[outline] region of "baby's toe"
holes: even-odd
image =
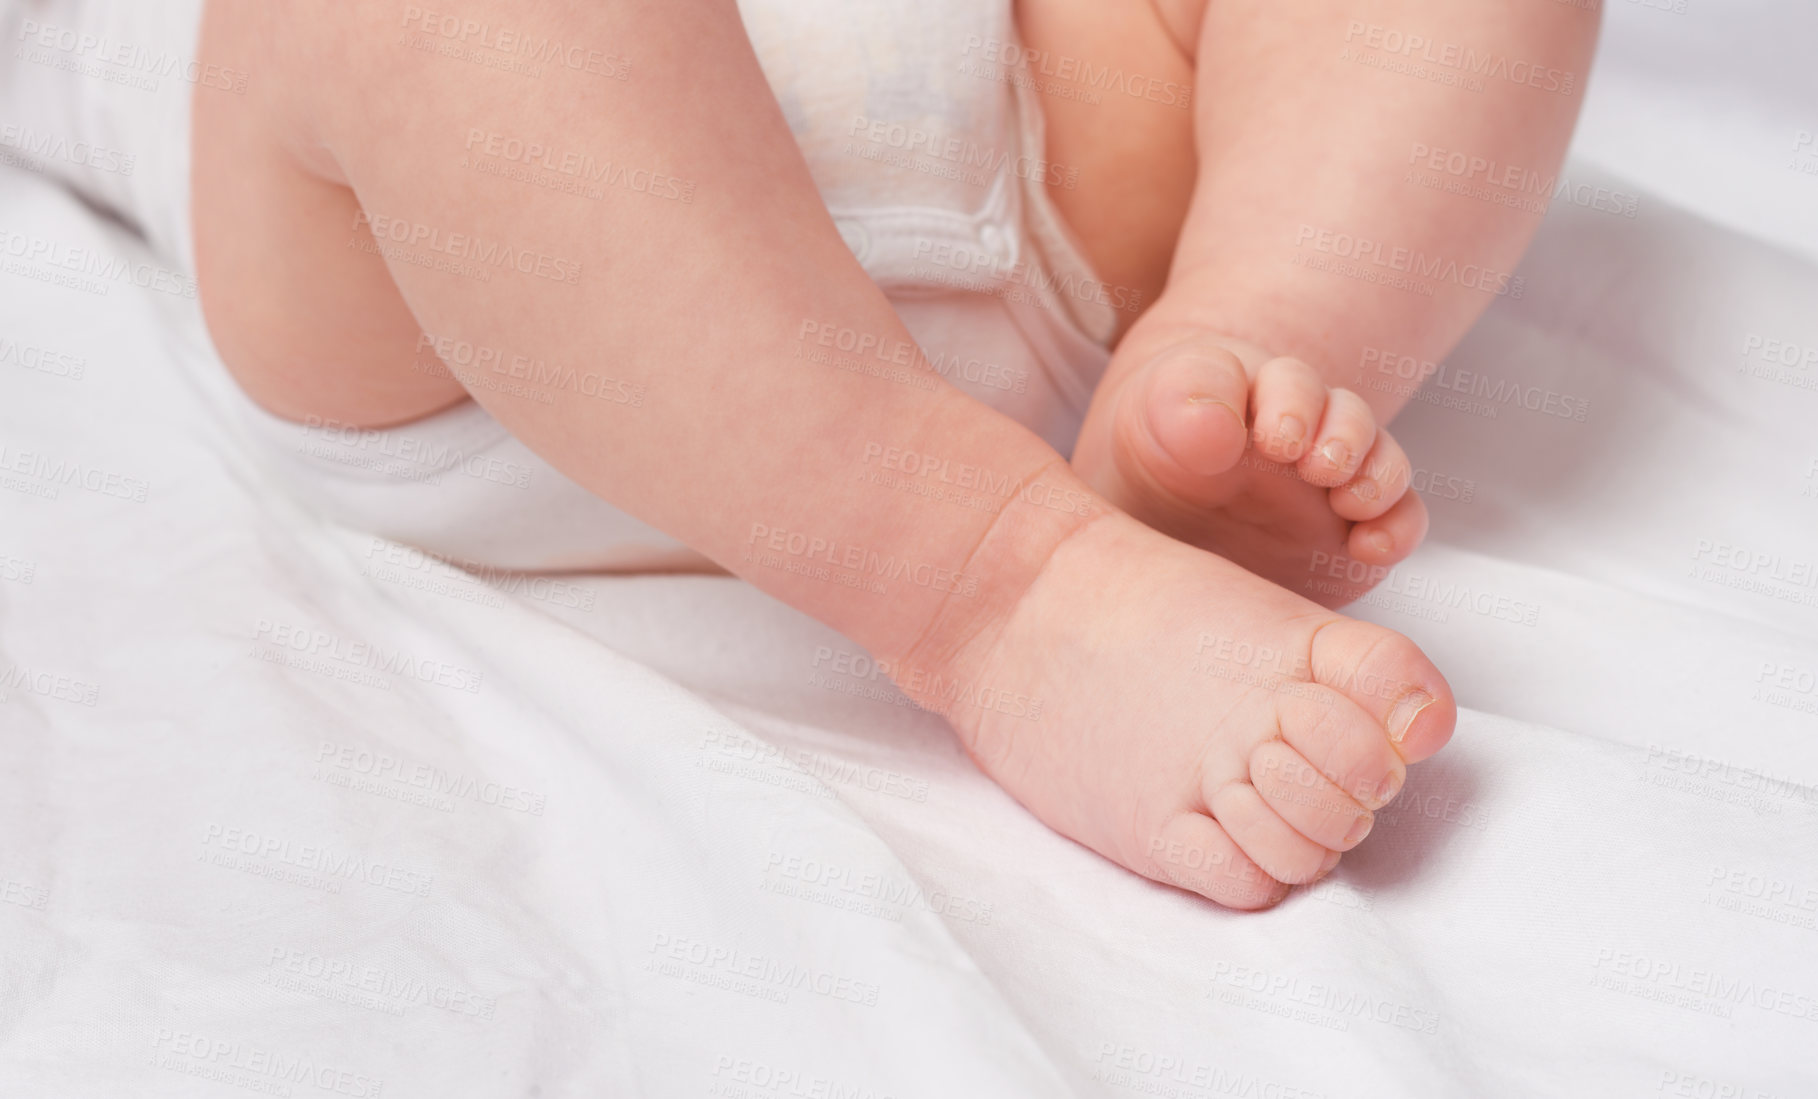
[[[1391,566],[1405,559],[1420,545],[1428,530],[1429,514],[1423,500],[1417,494],[1408,493],[1383,515],[1355,525],[1347,537],[1346,551],[1349,556],[1372,567]]]
[[[1329,492],[1329,501],[1334,512],[1342,518],[1356,522],[1374,519],[1384,514],[1407,494],[1412,478],[1411,464],[1404,450],[1388,430],[1378,430],[1372,448],[1350,480]]]
[[[1303,834],[1283,818],[1256,787],[1247,782],[1239,781],[1225,784],[1212,793],[1209,804],[1214,816],[1234,842],[1271,878],[1287,884],[1301,884],[1315,880],[1329,869],[1336,860],[1336,854]]]
[[[1321,789],[1320,783],[1331,783],[1336,795],[1352,805],[1321,805],[1348,815],[1381,807],[1396,795],[1405,781],[1405,764],[1387,739],[1381,726],[1367,711],[1335,690],[1318,684],[1294,683],[1279,687],[1275,702],[1281,741],[1263,744],[1251,757],[1252,778],[1264,763],[1279,767],[1278,781],[1301,779],[1309,790]],[[1305,761],[1319,781],[1296,774],[1295,761]],[[1323,833],[1314,837],[1322,842],[1336,838]]]
[[[1200,493],[1204,480],[1230,470],[1244,453],[1248,431],[1244,418],[1248,397],[1248,378],[1238,357],[1221,348],[1186,344],[1164,353],[1139,376],[1130,380],[1131,400],[1121,401],[1117,425],[1120,464],[1137,478],[1192,503]]]
[[[1291,358],[1276,358],[1265,363],[1260,369],[1251,390],[1252,440],[1258,451],[1266,458],[1285,465],[1293,464],[1303,457],[1313,432],[1322,421],[1327,401],[1327,386],[1311,366]]]
[[[1373,823],[1373,813],[1362,807],[1316,769],[1302,754],[1281,741],[1269,741],[1257,748],[1250,761],[1250,784],[1281,818],[1307,840],[1329,850],[1342,851],[1353,847],[1367,835]]]
[[[1345,388],[1328,389],[1324,412],[1310,447],[1296,465],[1304,481],[1323,487],[1335,487],[1351,480],[1374,443],[1377,429],[1373,412],[1363,398]]]
[[[1391,630],[1353,619],[1337,618],[1316,630],[1311,643],[1311,668],[1315,681],[1341,693],[1365,712],[1405,762],[1415,763],[1436,753],[1451,738],[1458,710],[1448,683],[1416,644]]]
[[[1172,818],[1150,844],[1147,861],[1150,876],[1191,891],[1228,908],[1247,910],[1266,908],[1278,903],[1287,893],[1288,886],[1268,875],[1232,838],[1217,820],[1199,812],[1183,812]]]

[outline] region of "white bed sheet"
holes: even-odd
[[[1719,73],[1741,103],[1778,95],[1761,119],[1791,119],[1813,80],[1727,55],[1726,14],[1693,0],[1684,15],[1616,2],[1572,177],[1636,171],[1645,191],[1635,220],[1559,204],[1526,263],[1523,300],[1499,302],[1448,366],[1585,402],[1584,423],[1501,404],[1493,415],[1419,402],[1397,424],[1434,491],[1433,541],[1355,612],[1408,632],[1442,663],[1465,706],[1458,734],[1330,880],[1262,916],[1237,916],[1127,874],[1046,831],[967,764],[939,723],[843,663],[853,645],[733,580],[676,578],[483,583],[396,565],[389,546],[321,524],[271,489],[223,418],[192,302],[114,282],[100,295],[0,273],[0,1096],[686,1096],[690,1097],[1812,1095],[1818,1085],[1818,849],[1818,368],[1765,363],[1768,341],[1818,349],[1817,179],[1723,153],[1729,108],[1674,99],[1687,139],[1678,174],[1657,141],[1600,138],[1646,125],[1644,69]],[[143,259],[132,238],[38,178],[0,173],[0,227]],[[1758,6],[1736,10],[1785,33],[1810,17]],[[22,347],[52,350],[50,371],[20,365]],[[361,668],[358,645],[382,648],[390,670]],[[283,640],[303,635],[317,652],[287,659]]]

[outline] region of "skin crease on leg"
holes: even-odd
[[[1320,167],[1405,160],[1407,134],[1456,122],[1457,104],[1385,82],[1366,87],[1386,130],[1350,148],[1321,121],[1322,95],[1358,96],[1336,59],[1352,16],[1326,0],[1281,6],[1214,0],[1200,21],[1196,107],[1154,123],[1147,141],[1171,163],[1091,159],[1080,127],[1051,102],[1051,157],[1104,180],[1102,226],[1062,205],[1106,278],[1166,288],[1122,343],[1072,466],[1020,426],[949,388],[922,391],[849,375],[804,377],[789,338],[805,316],[827,316],[891,339],[908,336],[833,229],[727,0],[644,7],[475,0],[473,14],[562,40],[630,42],[653,61],[626,87],[524,81],[395,48],[398,5],[376,2],[322,9],[285,0],[210,0],[202,55],[261,76],[246,98],[197,98],[193,202],[203,308],[221,356],[250,396],[281,416],[320,415],[371,426],[404,423],[466,398],[457,383],[411,369],[418,333],[433,331],[560,361],[589,362],[609,347],[622,373],[661,380],[636,418],[599,402],[538,406],[490,391],[471,395],[539,454],[581,484],[872,650],[912,696],[942,710],[930,680],[1042,701],[1039,721],[963,707],[944,712],[977,763],[1050,827],[1134,871],[1237,908],[1263,907],[1331,869],[1418,763],[1446,743],[1457,712],[1444,678],[1410,641],[1341,616],[1239,567],[1244,556],[1290,576],[1308,532],[1340,547],[1372,503],[1333,498],[1382,443],[1369,402],[1329,390],[1346,346],[1405,337],[1406,352],[1455,340],[1483,303],[1449,294],[1415,303],[1290,264],[1296,219],[1404,234],[1413,248],[1435,233],[1487,266],[1512,265],[1531,228],[1477,203],[1435,216],[1434,196],[1380,187],[1335,210]],[[573,200],[452,168],[449,151],[472,126],[526,128],[660,162],[704,183],[694,207]],[[865,440],[928,450],[1083,493],[1091,513],[1066,517],[1014,501],[990,517],[862,490],[850,474]],[[365,215],[499,239],[555,242],[590,275],[582,290],[506,278],[484,286],[354,247]],[[810,533],[931,563],[978,582],[967,593],[893,584],[887,598],[765,566],[749,552],[760,531]],[[1179,542],[1150,527],[1203,519],[1204,501],[1255,471],[1212,468],[1245,443],[1259,411],[1310,408],[1302,459],[1342,436],[1352,452],[1334,469],[1282,467],[1232,497],[1278,525],[1244,544],[1233,500],[1219,498],[1226,520]],[[1084,0],[1018,11],[1026,37],[1069,19],[1085,56],[1141,48],[1143,66],[1193,63],[1191,18],[1138,3],[1120,16],[1123,38],[1083,18]],[[1498,35],[1563,69],[1588,53],[1583,33],[1555,43],[1554,12],[1460,16],[1451,0],[1383,0],[1384,16],[1473,41]],[[1520,136],[1534,117],[1533,166],[1556,160],[1577,104],[1484,99],[1467,107]],[[1247,72],[1269,110],[1228,107]],[[1285,458],[1290,440],[1261,432],[1256,451]],[[1264,346],[1308,361],[1301,369],[1273,365]],[[1182,404],[1206,412],[1202,421],[1166,422]],[[1208,81],[1207,45],[1231,50]],[[1209,170],[1177,154],[1198,145]],[[1229,561],[1197,546],[1233,544]],[[1120,258],[1112,241],[1146,242]]]

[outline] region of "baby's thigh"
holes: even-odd
[[[394,282],[355,195],[338,177],[325,156],[311,152],[296,108],[306,82],[354,84],[354,74],[321,70],[336,63],[333,51],[296,52],[273,44],[286,40],[291,5],[260,0],[208,0],[199,47],[200,62],[250,74],[244,95],[198,95],[194,102],[190,197],[200,299],[211,336],[230,372],[253,400],[279,416],[299,422],[315,416],[360,426],[402,423],[456,403],[466,394],[430,354],[417,363],[421,334]]]

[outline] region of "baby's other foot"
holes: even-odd
[[[1118,355],[1143,354],[1148,361],[1098,391],[1072,459],[1076,473],[1126,511],[1163,533],[1226,557],[1258,574],[1332,607],[1358,597],[1417,547],[1427,531],[1428,515],[1419,495],[1409,491],[1413,471],[1405,453],[1357,393],[1326,385],[1310,366],[1290,358],[1268,358],[1246,345],[1195,329],[1182,332],[1133,331]]]
[[[1014,708],[923,700],[943,709],[979,766],[1050,827],[1138,873],[1236,908],[1263,908],[1281,899],[1291,885],[1318,879],[1370,831],[1374,812],[1401,790],[1407,765],[1438,752],[1452,732],[1457,713],[1448,684],[1416,645],[1394,632],[1337,615],[1213,555],[1180,543],[1118,513],[1107,513],[1063,542],[1025,594],[957,658],[946,682],[956,698],[1020,699]]]

